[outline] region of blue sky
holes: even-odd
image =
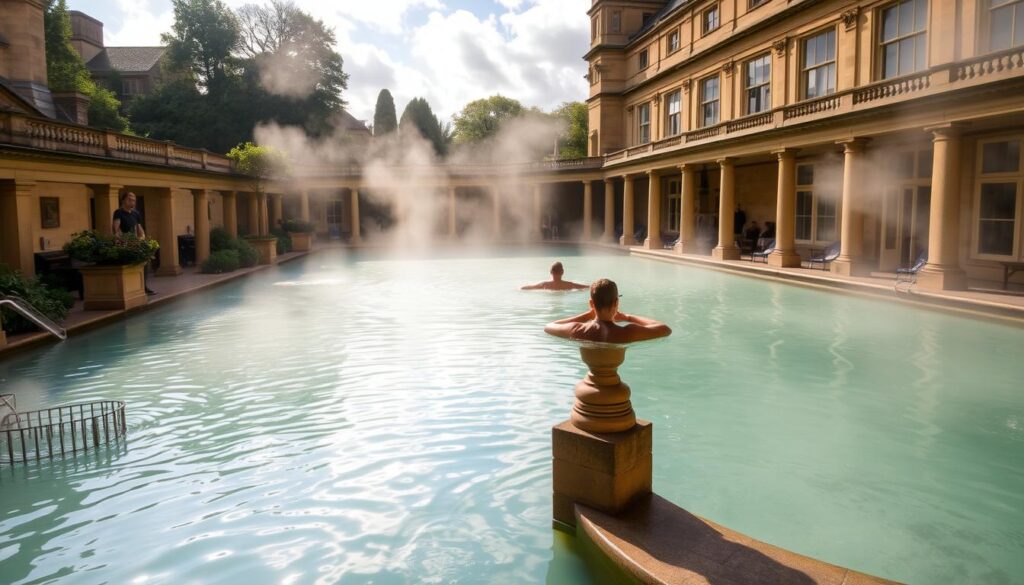
[[[335,0],[293,0],[297,5],[334,28],[350,80],[346,98],[353,116],[370,120],[378,91],[386,86],[394,95],[399,112],[412,97],[425,97],[441,118],[448,118],[471,100],[499,93],[515,98],[526,104],[549,109],[564,101],[586,99],[587,83],[582,79],[587,67],[581,57],[589,47],[587,11],[591,0]],[[161,32],[168,31],[173,20],[171,0],[68,0],[69,7],[86,13],[104,22],[105,41],[109,46],[158,45]],[[231,7],[264,0],[224,0]]]

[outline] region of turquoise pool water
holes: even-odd
[[[125,448],[19,468],[0,467],[0,583],[600,583],[603,575],[579,558],[573,540],[550,529],[550,426],[568,417],[574,383],[585,373],[576,351],[543,335],[544,322],[583,309],[583,293],[519,292],[518,284],[543,279],[554,252],[541,256],[399,260],[324,253],[273,269],[51,346],[0,361],[0,390],[16,392],[21,409],[102,398],[128,401],[129,438]],[[616,256],[573,256],[562,251],[568,278],[586,281],[605,275],[619,281],[624,311],[660,316],[676,330],[670,339],[630,350],[620,374],[633,387],[635,409],[655,425],[655,490],[681,506],[755,537],[835,563],[911,583],[1024,583],[1024,330],[708,271]]]

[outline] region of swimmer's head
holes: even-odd
[[[550,274],[560,276],[564,274],[564,269],[562,263],[559,261],[555,261],[550,268]]]
[[[595,310],[600,311],[613,307],[618,302],[619,296],[616,283],[608,279],[604,278],[593,282],[590,288],[590,297]]]

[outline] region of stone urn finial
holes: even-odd
[[[571,415],[571,423],[578,429],[593,433],[615,433],[632,429],[636,423],[636,417],[630,401],[630,387],[619,378],[617,369],[624,362],[626,346],[582,346],[580,350],[581,358],[588,366],[589,372],[575,387],[575,402]]]

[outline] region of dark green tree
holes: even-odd
[[[502,124],[507,120],[521,116],[524,111],[522,104],[516,100],[499,95],[473,101],[466,105],[461,112],[454,117],[454,140],[456,144],[468,144],[482,142],[494,137],[499,131]]]
[[[587,148],[589,117],[589,112],[585,103],[579,102],[565,102],[551,113],[565,124],[565,129],[558,141],[558,157],[562,159],[572,159],[585,158],[587,154]]]
[[[171,33],[162,34],[162,40],[168,48],[168,55],[173,68],[189,73],[201,88],[211,93],[224,92],[227,79],[237,71],[237,61],[233,55],[240,45],[240,33],[237,18],[220,0],[172,0],[175,20]]]
[[[374,136],[382,136],[393,132],[397,129],[398,125],[395,104],[392,95],[388,89],[382,89],[379,94],[376,103],[373,125],[373,130]]]
[[[91,78],[83,60],[71,44],[70,40],[72,32],[70,15],[65,0],[48,0],[44,18],[44,28],[47,64],[48,85],[53,92],[77,92],[87,95],[91,99],[88,113],[90,126],[121,131],[127,131],[129,127],[127,119],[120,115],[120,104],[113,92],[96,84]]]
[[[402,134],[409,134],[416,133],[431,143],[437,155],[443,156],[447,154],[448,148],[448,143],[445,138],[445,132],[444,128],[426,100],[422,98],[413,98],[406,107],[400,119],[399,129]]]

